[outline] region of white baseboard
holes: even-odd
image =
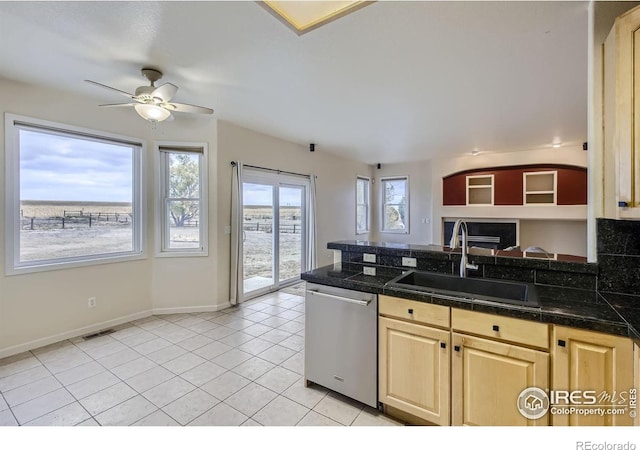
[[[231,302],[227,302],[220,305],[194,306],[179,307],[159,308],[153,308],[152,311],[153,315],[164,315],[169,314],[188,313],[211,312],[215,312],[220,310],[225,309],[231,306]]]
[[[141,319],[153,315],[152,309],[120,317],[106,321],[94,324],[46,337],[20,344],[0,349],[0,358],[3,358],[65,340],[85,335],[135,320]]]
[[[186,307],[164,308],[155,308],[124,316],[61,333],[20,344],[0,349],[0,359],[31,350],[68,339],[86,335],[132,321],[155,315],[183,313],[214,312],[227,308],[231,306],[230,301],[219,305],[195,306]]]

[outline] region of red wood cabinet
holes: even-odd
[[[493,175],[494,181],[493,191],[494,205],[499,206],[515,206],[524,204],[524,173],[539,172],[556,172],[555,200],[557,205],[587,205],[587,169],[582,167],[563,165],[525,165],[519,166],[500,167],[483,169],[477,169],[456,173],[443,178],[443,206],[462,206],[467,205],[467,176]]]

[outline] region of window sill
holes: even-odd
[[[123,255],[103,256],[98,256],[81,260],[65,261],[53,261],[46,263],[41,263],[30,265],[23,265],[16,267],[6,266],[5,275],[9,276],[68,269],[95,266],[105,264],[126,262],[146,259],[147,255],[143,252],[140,253]]]
[[[157,258],[172,258],[176,257],[176,258],[199,257],[208,257],[208,250],[195,250],[193,251],[157,251],[154,256]]]
[[[380,232],[382,233],[395,234],[409,234],[409,230],[381,230]]]

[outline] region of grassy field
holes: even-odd
[[[63,230],[61,219],[54,219],[48,225],[44,219],[64,216],[66,211],[82,211],[84,215],[103,213],[116,213],[129,214],[131,210],[131,203],[22,201],[21,208],[23,218],[20,241],[20,255],[23,262],[69,257],[132,251],[132,222],[94,221],[92,226],[88,227],[88,220],[77,221],[67,220]],[[244,233],[244,268],[245,280],[257,276],[268,278],[272,277],[273,260],[273,210],[262,205],[244,208],[244,223],[247,227]],[[302,224],[300,207],[281,207],[280,226],[280,279],[284,280],[298,276],[301,270],[302,236],[300,229]],[[173,248],[181,247],[186,248],[197,246],[199,236],[197,227],[172,227],[170,234]],[[32,230],[28,227],[30,217],[42,220]],[[257,225],[257,231],[253,229],[253,225]]]
[[[65,211],[83,211],[84,214],[95,213],[123,213],[130,214],[132,209],[131,203],[101,202],[76,202],[54,201],[36,201],[24,200],[20,202],[20,207],[23,217],[34,217],[38,218],[59,217],[63,216]]]
[[[273,209],[265,206],[244,206],[244,280],[258,276],[268,278],[272,278],[273,256],[273,233],[266,231],[273,225]],[[302,235],[299,231],[302,223],[300,207],[281,206],[280,224],[282,231],[280,235],[280,279],[285,280],[298,276],[301,271],[301,261]],[[254,224],[261,224],[256,227],[260,232],[253,229]],[[293,233],[293,225],[296,225],[296,233]]]
[[[22,201],[20,205],[22,216],[20,238],[20,258],[22,262],[131,251],[133,248],[132,237],[131,211],[131,203],[51,201]],[[81,212],[83,216],[100,213],[121,214],[125,217],[126,221],[115,222],[114,217],[109,221],[94,219],[90,228],[88,220],[66,220],[64,229],[59,218],[65,216],[65,210],[67,216]],[[34,229],[30,229],[30,218],[34,218]]]

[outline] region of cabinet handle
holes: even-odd
[[[558,346],[562,347],[566,347],[566,341],[564,340],[558,340]]]
[[[411,308],[408,309],[408,314],[413,314],[413,309]]]
[[[499,326],[497,325],[493,325],[492,327],[493,331],[494,331],[498,332],[499,330]]]
[[[454,345],[454,351],[459,352],[460,350],[460,346],[456,345],[455,347]]]
[[[446,344],[445,342],[441,342],[440,345],[441,348],[444,349],[446,348]]]

